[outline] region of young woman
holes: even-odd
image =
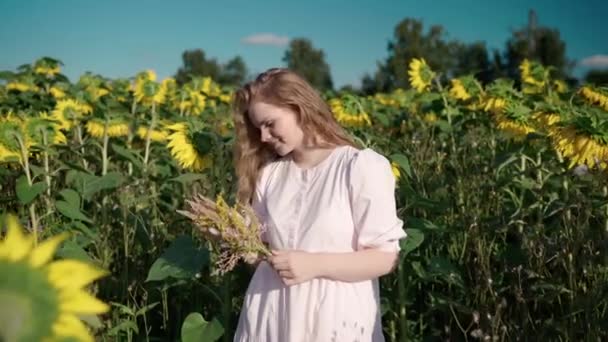
[[[329,107],[312,87],[295,73],[287,69],[274,68],[265,72],[236,92],[234,114],[236,128],[235,165],[238,178],[238,198],[250,202],[266,228],[262,238],[270,245],[274,255],[259,263],[247,290],[234,340],[252,342],[384,341],[381,323],[378,278],[392,271],[398,259],[399,240],[405,237],[402,221],[397,217],[394,194],[395,182],[388,159],[370,149],[358,149],[334,118]]]

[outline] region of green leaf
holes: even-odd
[[[462,288],[464,287],[464,283],[460,271],[447,258],[437,256],[430,259],[428,268],[428,272],[433,275],[442,278],[447,282],[458,286]]]
[[[204,178],[204,175],[200,174],[192,173],[187,173],[171,179],[169,179],[169,181],[173,181],[181,183],[185,185]]]
[[[217,341],[224,333],[224,329],[217,319],[214,318],[211,322],[207,322],[200,313],[195,312],[189,314],[183,322],[181,330],[181,338],[182,342],[210,342]]]
[[[118,172],[111,172],[101,177],[77,171],[67,173],[66,182],[73,185],[75,187],[85,200],[89,200],[97,193],[103,190],[113,189],[119,187],[125,182],[126,178],[125,176]]]
[[[71,219],[83,221],[90,223],[94,222],[81,212],[78,207],[73,207],[69,202],[58,200],[60,201],[56,201],[55,205],[58,211],[63,215]]]
[[[66,259],[74,259],[82,261],[90,264],[94,263],[92,258],[88,254],[79,243],[73,240],[65,241],[57,252],[57,256]]]
[[[412,176],[411,166],[409,160],[405,155],[401,154],[394,154],[390,156],[391,161],[392,161],[398,164],[400,168],[404,170],[409,177],[413,177]]]
[[[424,240],[424,233],[417,229],[409,228],[411,229],[406,229],[407,237],[404,239],[400,240],[400,245],[404,256],[411,252],[419,247]]]
[[[138,158],[139,156],[135,153],[132,151],[118,145],[112,142],[111,146],[113,151],[118,155],[126,159],[132,163],[137,167],[140,169],[144,167],[143,166],[142,161]]]
[[[418,230],[439,230],[443,229],[443,227],[439,227],[434,223],[428,220],[414,217],[408,217],[407,220],[406,225],[411,228]]]
[[[208,264],[209,260],[209,252],[205,249],[198,249],[190,236],[178,236],[172,243],[163,254],[163,255],[156,260],[150,268],[146,282],[151,281],[157,281],[164,280],[170,277],[177,279],[189,279],[193,277],[200,271],[202,267]]]
[[[16,183],[16,193],[19,200],[23,205],[26,205],[33,201],[35,198],[47,189],[47,186],[45,182],[41,182],[35,183],[31,186],[29,184],[26,176],[20,176]]]
[[[69,203],[72,207],[79,208],[80,208],[80,196],[75,190],[68,188],[67,188],[58,193],[61,195],[65,201]]]

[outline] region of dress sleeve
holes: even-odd
[[[374,248],[386,251],[400,251],[399,240],[407,236],[403,228],[403,221],[399,219],[396,212],[395,189],[395,179],[389,162],[385,157],[370,149],[365,149],[357,152],[351,161],[350,168],[350,199],[355,232],[355,250]]]

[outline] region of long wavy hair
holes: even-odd
[[[315,89],[300,76],[291,70],[284,68],[272,68],[260,74],[255,80],[248,83],[235,92],[233,104],[233,117],[235,125],[236,134],[234,146],[234,163],[238,182],[237,199],[243,203],[251,203],[253,193],[261,171],[264,166],[278,157],[273,150],[261,142],[260,130],[251,123],[248,111],[251,105],[259,101],[293,111],[297,117],[297,121],[304,133],[305,144],[321,148],[329,148],[337,146],[348,145],[358,147],[335,119],[330,108]]]

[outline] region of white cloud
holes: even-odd
[[[580,63],[581,65],[589,67],[594,67],[599,68],[608,67],[608,55],[595,55],[584,58]]]
[[[281,46],[285,46],[289,43],[289,38],[285,36],[281,36],[271,33],[260,33],[245,37],[241,41],[246,44],[255,45],[264,45]]]

